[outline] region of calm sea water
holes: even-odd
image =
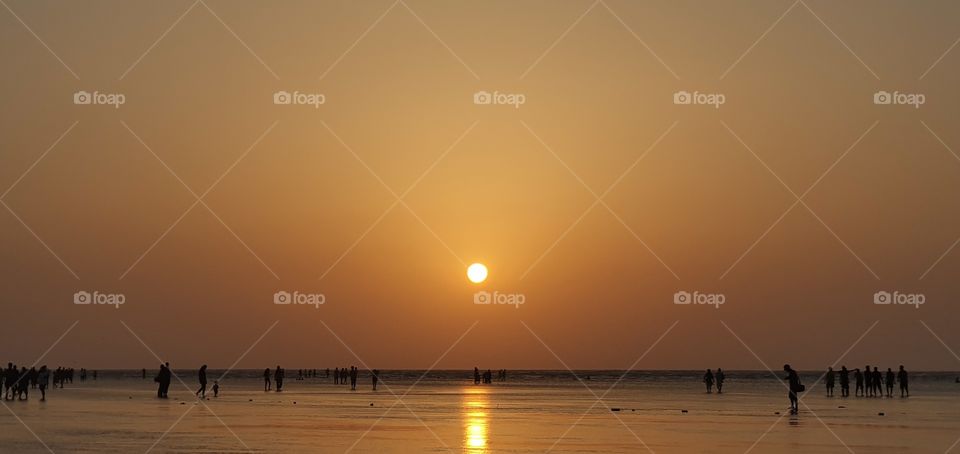
[[[5,402],[10,410],[0,417],[0,452],[546,452],[946,452],[960,437],[960,384],[954,383],[958,373],[911,373],[911,398],[826,398],[822,383],[811,389],[798,416],[786,416],[787,400],[782,385],[767,371],[728,371],[724,395],[705,394],[700,371],[633,371],[614,387],[622,371],[578,371],[586,386],[566,371],[508,371],[508,381],[474,386],[471,371],[432,371],[413,387],[423,371],[381,371],[382,383],[378,391],[372,391],[368,374],[362,373],[356,392],[325,377],[297,380],[297,370],[288,369],[283,393],[263,392],[262,370],[232,370],[221,382],[221,396],[198,402],[193,396],[197,371],[175,370],[186,386],[174,380],[168,400],[155,399],[154,369],[142,380],[140,371],[99,371],[97,380],[79,381],[49,392],[48,401]],[[820,377],[818,373],[803,373],[808,388]],[[208,370],[210,385],[223,371]]]

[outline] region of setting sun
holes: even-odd
[[[467,275],[469,280],[474,283],[480,283],[484,281],[487,277],[488,273],[486,266],[480,263],[473,263],[468,267],[467,271]]]

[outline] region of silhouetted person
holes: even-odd
[[[161,364],[157,375],[154,380],[158,384],[157,397],[160,398],[167,398],[167,393],[166,388],[169,384],[170,378],[170,372],[167,364]]]
[[[849,372],[844,365],[842,367],[839,374],[840,378],[841,393],[842,397],[849,397]]]
[[[198,390],[197,390],[195,394],[202,399],[205,398],[205,394],[207,383],[207,378],[206,373],[207,365],[203,364],[198,372],[198,379],[200,386]]]
[[[835,384],[835,373],[832,368],[833,367],[829,367],[826,376],[826,388],[828,397],[832,397],[833,395]]]
[[[718,368],[718,369],[715,375],[717,390],[718,394],[722,393],[722,389],[725,378],[725,376],[721,368]]]
[[[274,373],[275,391],[280,393],[282,389],[283,380],[284,376],[284,370],[278,365]]]
[[[476,366],[475,368],[474,371],[474,383],[475,385],[480,384],[481,379],[479,370]]]
[[[886,397],[892,397],[893,389],[894,389],[895,375],[891,368],[888,368],[885,379],[886,378],[885,382],[886,386]]]
[[[27,400],[29,396],[29,372],[25,367],[21,367],[20,375],[16,384],[18,391],[18,398],[21,400]]]
[[[802,392],[803,388],[800,382],[799,375],[791,368],[789,364],[785,364],[782,369],[788,373],[786,379],[788,383],[789,392],[788,393],[788,397],[790,401],[790,413],[795,415],[798,414],[798,394],[796,393]]]
[[[350,373],[350,382],[351,390],[356,390],[356,385],[358,377],[358,368],[354,366],[351,366]]]
[[[39,369],[38,376],[38,387],[41,394],[41,401],[45,401],[45,393],[47,388],[49,384],[49,380],[50,376],[49,371],[46,365],[44,365]]]
[[[5,392],[4,397],[5,400],[12,400],[12,389],[13,385],[16,381],[16,369],[13,363],[8,363],[7,368],[4,373],[4,388]]]
[[[883,397],[883,374],[875,366],[872,373],[872,381],[874,388],[874,397]]]
[[[703,381],[706,387],[706,392],[711,394],[714,382],[714,376],[711,371],[707,369],[703,377]]]
[[[334,373],[334,384],[339,384],[339,379],[340,373],[339,368],[335,368]]]
[[[903,365],[899,365],[898,380],[900,386],[901,397],[909,397],[908,380],[908,374]]]
[[[146,379],[147,376],[147,372],[145,368],[143,368],[142,371],[142,379]]]
[[[863,372],[864,376],[865,388],[865,396],[873,396],[874,387],[873,386],[873,376],[869,365],[868,364]]]
[[[379,379],[379,370],[374,369],[372,372],[372,390],[375,391],[377,390],[377,387]]]
[[[218,397],[220,387],[219,384],[218,380],[215,380],[214,384],[212,388],[214,395],[215,398]]]
[[[271,373],[270,368],[266,368],[264,371],[263,375],[264,379],[264,390],[265,392],[270,390],[271,388]]]
[[[864,377],[859,368],[854,370],[855,384],[855,396],[859,396],[864,395]]]

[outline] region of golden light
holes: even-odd
[[[467,276],[470,281],[474,283],[480,283],[487,279],[488,273],[486,266],[480,263],[472,263],[467,269]]]

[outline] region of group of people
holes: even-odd
[[[281,392],[285,375],[285,371],[278,364],[272,374],[276,392]],[[264,381],[264,392],[271,390],[271,368],[266,368],[263,373]]]
[[[14,363],[8,363],[7,367],[0,372],[0,383],[2,383],[3,395],[4,400],[29,400],[29,389],[38,389],[41,394],[41,401],[45,401],[46,392],[50,385],[52,377],[53,387],[63,388],[66,383],[73,384],[74,369],[59,367],[52,371],[45,365],[39,368],[33,367],[29,369],[22,367],[18,368]],[[81,379],[86,380],[86,370],[82,369]],[[95,370],[92,377],[96,378]]]
[[[887,397],[893,397],[895,383],[899,383],[900,397],[909,397],[909,376],[903,365],[899,365],[899,369],[896,373],[889,367],[885,373],[881,372],[876,366],[871,370],[868,364],[862,372],[859,368],[853,370],[855,385],[855,397],[883,397],[885,388]],[[825,381],[828,397],[833,397],[837,374],[838,375],[841,389],[841,397],[849,397],[850,371],[843,365],[838,374],[830,367],[827,372]]]
[[[346,384],[349,382],[351,390],[356,390],[357,381],[359,376],[359,369],[355,366],[350,366],[350,368],[335,368],[334,373],[334,384]],[[375,372],[373,380],[374,386],[375,390],[378,379],[379,371],[373,371]]]
[[[474,383],[475,385],[483,383],[488,384],[492,383],[493,379],[491,370],[488,369],[486,372],[481,373],[479,369],[476,366],[474,369]],[[505,381],[507,373],[505,369],[500,369],[502,370],[498,370],[498,381]]]
[[[706,387],[706,391],[708,394],[712,393],[713,386],[716,385],[717,391],[718,394],[722,393],[722,389],[725,378],[725,374],[723,373],[722,369],[718,368],[715,374],[709,369],[707,369],[703,377],[703,381]]]

